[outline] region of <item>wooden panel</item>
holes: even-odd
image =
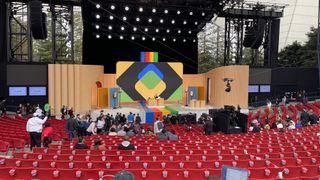
[[[67,64],[62,64],[61,67],[61,84],[62,82],[61,87],[61,100],[62,105],[66,105],[69,106],[68,101],[68,77],[69,79],[68,74],[68,69]]]
[[[113,88],[117,87],[116,82],[116,74],[105,74],[104,73],[103,78],[102,84],[103,82],[103,87],[108,88]]]
[[[98,88],[98,107],[100,108],[104,107],[108,107],[108,88]]]
[[[76,112],[79,112],[80,110],[81,99],[80,88],[81,84],[80,77],[80,65],[74,65],[74,72],[75,80],[74,78],[75,84],[74,82],[75,86],[75,91],[74,95],[75,101],[74,99],[75,104],[74,107]]]
[[[197,87],[198,86],[204,86],[205,80],[204,82],[205,75],[203,74],[184,74],[183,77],[183,98],[182,102],[179,103],[184,104],[186,103],[186,92],[185,92],[188,87],[191,86]]]
[[[60,64],[56,64],[55,66],[54,64],[54,77],[55,75],[54,80],[54,94],[55,104],[54,108],[56,113],[59,113],[60,109],[62,105],[61,96],[61,90],[62,86],[60,85],[62,85],[61,80],[61,66]]]
[[[68,103],[69,107],[71,107],[76,108],[74,107],[75,105],[75,71],[74,73],[75,66],[71,64],[66,66],[68,67],[68,88],[68,90],[67,88],[68,94]]]
[[[52,109],[51,108],[51,113],[54,114],[56,113],[55,106],[55,72],[54,65],[50,64],[48,66],[48,89],[49,101],[49,105],[50,105]]]
[[[205,88],[203,86],[199,86],[198,89],[198,100],[205,100]]]

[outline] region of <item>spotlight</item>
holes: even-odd
[[[163,23],[165,21],[162,19],[160,19],[160,23]]]
[[[177,14],[180,15],[181,13],[180,9],[179,11],[178,9]]]
[[[170,33],[170,29],[167,29],[166,32],[169,33]]]
[[[189,15],[192,16],[193,14],[192,10],[190,13],[189,11]]]
[[[99,25],[95,25],[95,28],[98,29],[101,27]]]
[[[100,19],[101,16],[98,14],[96,14],[96,19]]]
[[[121,31],[124,31],[125,29],[122,25],[121,27]]]
[[[108,26],[108,29],[111,30],[114,28],[112,26]]]
[[[193,31],[189,30],[188,33],[191,34],[192,32]]]
[[[144,37],[142,37],[142,39],[144,42],[146,38]]]
[[[171,23],[174,24],[175,24],[175,20],[172,20]]]
[[[181,32],[181,30],[178,30],[179,35]]]
[[[133,31],[137,31],[137,28],[135,27],[134,26]]]
[[[153,36],[152,41],[155,41],[157,39],[154,37]]]
[[[174,37],[173,42],[176,42],[176,39]]]
[[[114,18],[111,14],[109,17],[110,20],[113,20]]]
[[[143,12],[143,8],[141,6],[139,9],[139,12]]]
[[[183,24],[186,25],[187,23],[186,19],[185,21],[184,19]]]
[[[159,31],[158,27],[155,31],[156,31],[157,34]]]
[[[112,39],[112,36],[110,35],[108,35],[108,39]]]
[[[123,18],[123,21],[126,21],[127,19],[127,17],[125,15]]]
[[[202,16],[205,16],[205,14],[206,13],[202,12]]]
[[[135,40],[135,37],[133,36],[132,35],[131,40]]]
[[[166,8],[164,11],[165,14],[168,14],[168,10]]]
[[[125,11],[129,11],[129,7],[127,6],[125,6]]]
[[[156,9],[154,7],[152,10],[152,13],[156,13]]]
[[[115,6],[113,5],[111,5],[110,8],[111,10],[115,10]]]
[[[123,36],[118,37],[122,40],[123,38]]]
[[[198,22],[196,20],[195,25],[198,25]]]
[[[186,42],[186,39],[183,39],[183,42]]]
[[[96,38],[99,39],[100,37],[99,33],[98,35],[97,33]]]
[[[96,8],[99,9],[101,7],[100,4],[96,4]]]
[[[149,23],[152,23],[152,19],[150,17],[148,20]]]
[[[146,31],[144,32],[148,32],[148,28],[143,29]]]
[[[164,38],[161,40],[166,41],[166,38]]]
[[[196,42],[195,38],[193,41],[194,42]]]
[[[136,21],[139,22],[140,20],[139,16],[138,18],[137,16]]]

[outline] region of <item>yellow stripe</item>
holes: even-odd
[[[150,52],[150,62],[154,62],[154,52]]]

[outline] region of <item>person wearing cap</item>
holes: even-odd
[[[41,147],[41,140],[43,125],[47,120],[48,119],[47,115],[43,118],[45,119],[41,119],[37,116],[40,116],[36,113],[34,113],[32,118],[31,118],[27,121],[26,128],[26,129],[30,136],[31,142],[30,150],[31,149],[36,146],[37,147]]]

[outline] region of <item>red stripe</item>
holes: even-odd
[[[150,62],[150,52],[145,52],[145,62]]]

